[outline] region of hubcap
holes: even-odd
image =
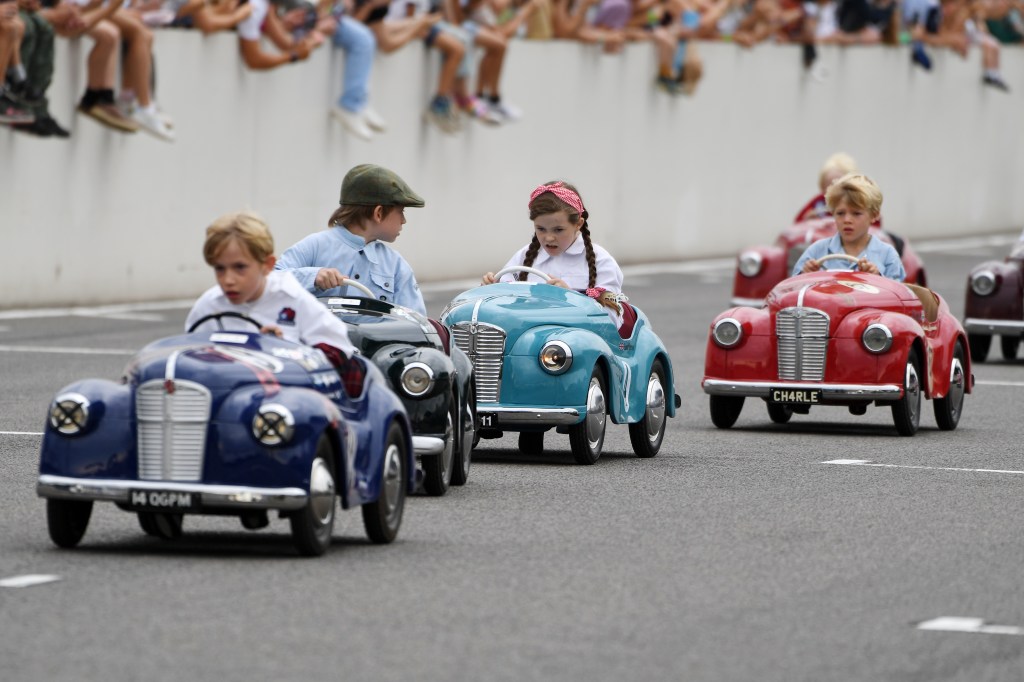
[[[652,443],[657,441],[663,427],[666,412],[665,393],[658,374],[652,373],[649,380],[647,395],[647,406],[645,420],[647,437]]]
[[[449,411],[447,419],[444,448],[440,456],[443,469],[442,475],[447,484],[451,477],[454,449],[455,428],[452,413]]]
[[[310,508],[318,524],[322,526],[329,524],[334,509],[335,483],[330,471],[323,459],[318,457],[313,462],[310,481]]]
[[[915,425],[918,421],[918,415],[920,407],[921,395],[919,378],[915,366],[908,362],[906,373],[906,400],[908,417]]]
[[[961,408],[965,392],[965,375],[964,370],[959,358],[954,358],[951,366],[950,387],[947,398],[950,406],[950,413],[954,418],[958,416]]]
[[[606,409],[605,398],[598,379],[593,377],[588,391],[586,425],[586,432],[589,445],[593,450],[601,443],[605,431]]]
[[[396,444],[390,444],[385,454],[381,488],[381,496],[384,503],[388,525],[393,526],[398,515],[402,489],[402,463],[400,450]]]

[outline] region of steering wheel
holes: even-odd
[[[191,325],[187,332],[192,333],[202,324],[210,320],[214,320],[218,321],[219,327],[223,332],[224,328],[221,319],[227,317],[240,319],[253,324],[259,331],[264,326],[246,314],[232,311],[225,311],[207,315],[201,318]]]
[[[495,274],[495,279],[498,280],[504,275],[514,272],[525,272],[536,275],[543,278],[545,282],[551,279],[550,275],[530,266],[520,265],[514,265],[504,268]]]
[[[376,296],[363,284],[351,278],[342,276],[339,286],[351,286],[365,293],[366,297],[376,300]]]
[[[843,253],[836,253],[834,254],[828,254],[816,260],[820,267],[820,265],[830,260],[844,260],[853,264],[855,269],[860,260],[857,257]]]

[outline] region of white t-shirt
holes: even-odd
[[[237,25],[236,31],[240,39],[252,41],[259,40],[261,36],[263,23],[270,9],[270,0],[248,0],[252,10],[249,16]]]
[[[564,280],[572,289],[583,290],[589,288],[589,268],[587,263],[585,246],[582,235],[578,235],[575,241],[562,253],[552,257],[542,249],[535,258],[532,266],[552,276]],[[595,286],[617,293],[622,291],[623,274],[614,258],[602,247],[593,242],[597,273]],[[504,266],[522,265],[524,256],[530,244],[519,250]],[[515,280],[517,274],[511,273],[503,276],[500,281],[509,282]],[[540,282],[545,281],[532,273],[528,275],[527,281]]]
[[[229,301],[219,286],[212,287],[202,294],[189,312],[185,324],[186,331],[198,320],[207,315],[222,312],[236,312],[246,314],[264,326],[273,325],[281,329],[285,340],[312,346],[321,343],[329,344],[351,356],[357,352],[348,336],[347,327],[311,294],[302,287],[290,272],[274,270],[267,275],[263,293],[257,300],[247,303],[235,304]],[[256,327],[238,318],[224,317],[220,321],[210,320],[199,327],[196,331],[208,331],[222,329],[237,331],[256,331]]]

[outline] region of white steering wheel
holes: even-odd
[[[514,272],[525,272],[536,275],[543,278],[545,282],[551,279],[550,275],[530,266],[520,265],[513,265],[502,269],[494,275],[495,279],[498,280],[506,274]]]
[[[351,286],[365,293],[366,297],[373,299],[377,297],[363,284],[351,278],[342,276],[340,286]]]
[[[855,269],[860,261],[857,257],[843,253],[836,253],[834,254],[828,254],[816,260],[820,267],[820,265],[830,260],[844,260],[853,264]]]

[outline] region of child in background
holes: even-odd
[[[356,280],[368,288],[381,300],[406,307],[426,315],[425,304],[413,272],[406,260],[387,244],[397,239],[406,220],[404,212],[405,207],[423,207],[426,203],[394,172],[374,164],[363,164],[354,167],[346,174],[341,185],[340,206],[329,218],[327,230],[311,234],[287,249],[276,263],[277,270],[289,270],[306,290],[320,296],[348,296],[349,286],[340,284],[343,276]],[[355,290],[355,296],[364,295]]]
[[[587,220],[589,215],[576,188],[566,182],[554,181],[539,186],[530,194],[529,215],[534,224],[534,235],[530,243],[516,252],[504,267],[519,265],[535,267],[547,273],[547,281],[531,273],[506,274],[500,281],[537,281],[560,287],[584,292],[606,307],[618,327],[622,326],[622,307],[619,303],[622,288],[623,274],[615,259],[602,247],[592,242]],[[493,272],[487,272],[482,279],[482,284],[492,284],[498,281]]]
[[[808,248],[794,266],[792,275],[817,271],[824,267],[816,260],[828,254],[845,254],[857,257],[859,271],[876,274],[899,281],[905,280],[906,274],[899,256],[893,247],[869,233],[869,228],[879,215],[883,197],[880,188],[869,178],[863,174],[850,173],[833,182],[825,192],[826,202],[836,222],[837,232],[835,236],[818,240]],[[849,264],[842,261],[830,261],[824,265],[828,269],[845,269]]]
[[[798,222],[814,218],[824,218],[829,216],[830,212],[825,200],[825,193],[832,182],[845,175],[857,171],[857,164],[851,156],[842,152],[837,152],[826,159],[819,173],[818,182],[819,194],[806,204],[797,215],[794,222]]]
[[[237,312],[249,316],[261,325],[260,332],[272,334],[290,341],[319,347],[344,376],[357,372],[361,378],[363,368],[352,358],[357,352],[348,336],[346,326],[313,296],[303,289],[290,273],[274,270],[275,261],[273,239],[268,227],[261,219],[251,213],[241,212],[222,215],[207,228],[203,251],[206,262],[213,267],[218,284],[202,294],[192,307],[185,322],[186,331],[206,315],[224,312]],[[205,323],[198,328],[250,330],[251,326],[243,320],[227,317]]]

